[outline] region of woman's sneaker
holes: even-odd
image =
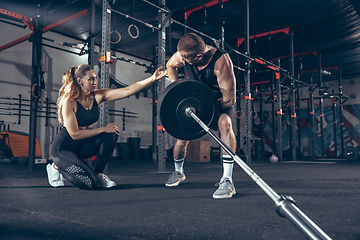
[[[65,180],[60,172],[54,168],[54,163],[50,164],[50,162],[46,167],[48,179],[49,184],[53,187],[59,187],[64,186],[64,180]]]
[[[96,186],[102,188],[108,188],[115,187],[117,185],[114,181],[110,180],[110,178],[106,175],[102,173],[98,173],[97,176],[96,175],[98,182],[97,180]]]

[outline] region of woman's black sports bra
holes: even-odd
[[[86,127],[91,125],[96,122],[99,118],[99,109],[98,104],[94,96],[93,104],[92,108],[90,110],[86,110],[76,99],[77,103],[77,112],[75,113],[79,128],[80,127]]]

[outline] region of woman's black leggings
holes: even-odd
[[[118,135],[114,133],[102,133],[96,136],[90,138],[77,140],[73,140],[68,133],[64,126],[52,143],[51,152],[54,162],[58,167],[61,174],[70,182],[77,187],[84,189],[90,189],[96,186],[97,179],[96,175],[103,172],[111,156],[116,145]],[[98,159],[97,164],[94,170],[83,160],[97,155]]]

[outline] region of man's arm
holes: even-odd
[[[228,54],[224,54],[216,61],[214,71],[217,78],[218,83],[223,96],[220,100],[220,101],[222,108],[226,108],[231,106],[236,103],[236,80],[235,75],[233,69],[233,64]]]
[[[170,81],[173,82],[177,80],[178,80],[178,68],[180,68],[184,66],[185,64],[180,55],[179,52],[176,52],[168,61],[166,65],[167,70],[168,72],[168,76]]]

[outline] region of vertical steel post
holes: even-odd
[[[314,105],[313,86],[313,76],[311,76],[311,85],[309,91],[309,112],[311,120],[311,147],[312,158],[314,161],[315,157],[315,144],[316,134],[315,129],[316,131],[316,125],[314,109]]]
[[[90,65],[93,69],[98,62],[98,57],[95,52],[95,37],[94,39],[95,33],[95,16],[96,18],[95,11],[96,6],[95,4],[95,0],[91,0],[90,3],[90,22],[89,35],[87,40],[88,48],[88,65]],[[91,168],[92,166],[92,159],[90,158],[87,159],[87,163]]]
[[[276,101],[277,105],[277,109],[276,114],[277,112],[276,122],[277,120],[276,128],[277,136],[276,140],[277,144],[277,153],[279,162],[282,162],[282,115],[283,114],[282,107],[282,99],[281,82],[280,73],[279,71],[275,71],[276,77],[276,97],[277,95]],[[281,67],[280,66],[280,59],[277,59],[277,66]]]
[[[334,139],[334,157],[337,157],[337,144],[338,146],[337,141],[337,111],[336,106],[337,108],[336,99],[335,97],[332,98],[333,106],[333,123]],[[332,91],[333,96],[335,95],[334,88]]]
[[[339,90],[340,100],[339,107],[340,105],[339,112],[340,120],[339,124],[340,128],[340,134],[341,138],[340,139],[341,151],[340,156],[343,156],[344,154],[344,133],[343,124],[344,126],[343,119],[343,110],[342,93],[343,95],[342,86],[342,72],[341,65],[339,65]]]
[[[174,53],[172,49],[172,36],[171,38],[172,34],[171,25],[172,20],[170,18],[168,28],[168,42],[169,48],[168,50],[170,54],[173,54]]]
[[[158,126],[158,116],[157,112],[158,94],[157,90],[158,86],[158,82],[154,82],[151,87],[152,87],[152,94],[153,92],[152,101],[152,158],[154,165],[158,165],[158,156],[157,158],[158,152],[158,140],[157,142],[158,136],[157,132]],[[158,66],[157,50],[157,46],[154,46],[153,53],[153,64],[154,66]]]
[[[29,133],[29,137],[28,160],[28,171],[34,171],[35,164],[36,142],[37,116],[38,103],[40,96],[40,83],[41,67],[42,29],[42,6],[39,2],[36,13],[33,19],[33,23],[34,31],[31,37],[32,45],[32,68],[30,98],[30,110]]]
[[[321,157],[324,158],[324,153],[325,149],[324,144],[323,123],[324,118],[323,115],[323,100],[324,102],[323,93],[323,88],[322,69],[322,58],[320,49],[318,53],[319,67],[319,99],[320,117],[320,132],[321,150]]]
[[[101,53],[101,72],[100,85],[100,89],[107,88],[109,87],[109,80],[110,78],[108,61],[110,60],[110,41],[111,19],[111,9],[108,0],[102,0],[102,30]],[[109,122],[109,115],[108,104],[109,103],[105,102],[100,105],[100,110],[99,127],[105,127]]]
[[[245,84],[245,116],[246,140],[246,163],[251,164],[251,153],[252,155],[251,146],[251,131],[252,127],[251,114],[251,103],[250,80],[250,59],[246,57],[245,62],[245,72],[244,76]],[[245,54],[249,56],[250,56],[250,51],[249,30],[249,0],[245,0]]]
[[[298,156],[302,156],[301,147],[301,121],[300,104],[300,88],[298,84],[297,86],[296,96],[297,100],[296,103],[296,107],[298,110],[297,118],[298,120],[297,126],[298,126],[297,138],[298,142],[297,154]]]
[[[271,110],[272,116],[272,134],[273,144],[272,149],[273,153],[275,153],[277,152],[276,141],[276,132],[275,115],[275,94],[274,90],[275,86],[274,74],[271,75],[272,81],[272,86],[271,93],[273,97],[273,100],[271,104],[272,112]],[[272,46],[271,41],[272,43],[271,34],[268,34],[269,46],[269,55],[271,60],[272,58]]]
[[[97,57],[95,53],[95,40],[94,38],[96,29],[95,28],[95,16],[96,18],[95,11],[96,6],[95,4],[95,0],[91,0],[90,4],[91,4],[90,8],[91,8],[90,18],[91,16],[89,33],[88,42],[88,48],[89,46],[88,53],[88,64],[93,67],[97,64]]]
[[[220,0],[221,14],[221,49],[224,50],[225,48],[225,31],[224,27],[225,23],[223,16],[223,11],[224,5],[223,7],[223,2],[224,1]]]
[[[157,53],[158,59],[158,67],[162,66],[164,70],[165,68],[165,55],[166,51],[165,47],[166,39],[166,24],[162,24],[166,17],[166,13],[162,11],[159,11],[159,16],[158,21],[160,25],[161,23],[161,29],[158,33],[158,49],[157,47],[158,55]],[[157,155],[158,163],[158,171],[162,172],[166,170],[166,150],[165,133],[162,128],[160,118],[157,118],[158,129],[157,133],[158,149]],[[165,88],[165,80],[163,79],[157,82],[157,92],[161,94]],[[166,0],[158,0],[158,4],[163,7],[166,3]]]
[[[290,72],[292,79],[293,77],[291,84],[290,99],[290,104],[291,133],[291,147],[292,159],[293,161],[297,161],[297,140],[296,136],[297,132],[296,131],[296,118],[297,120],[296,111],[296,97],[295,93],[296,89],[296,82],[294,78],[294,54],[293,33],[293,26],[290,26],[289,39],[290,37]]]
[[[264,159],[265,157],[265,149],[264,132],[264,112],[263,107],[264,103],[263,96],[263,85],[261,85],[260,91],[260,128],[261,142],[260,140],[261,148],[261,158]]]
[[[240,71],[237,71],[236,90],[236,103],[237,109],[236,116],[237,132],[236,136],[237,146],[237,154],[240,155],[242,147],[241,142],[241,120],[239,116],[239,112],[241,116],[241,96],[240,75]],[[241,55],[237,54],[237,66],[240,66],[240,56]],[[239,51],[239,46],[238,49]]]
[[[273,101],[271,102],[272,114],[272,134],[273,144],[272,151],[277,154],[277,149],[276,132],[276,114],[275,110],[276,94],[274,90],[275,90],[275,81],[273,78],[273,89],[271,91],[273,97]]]

